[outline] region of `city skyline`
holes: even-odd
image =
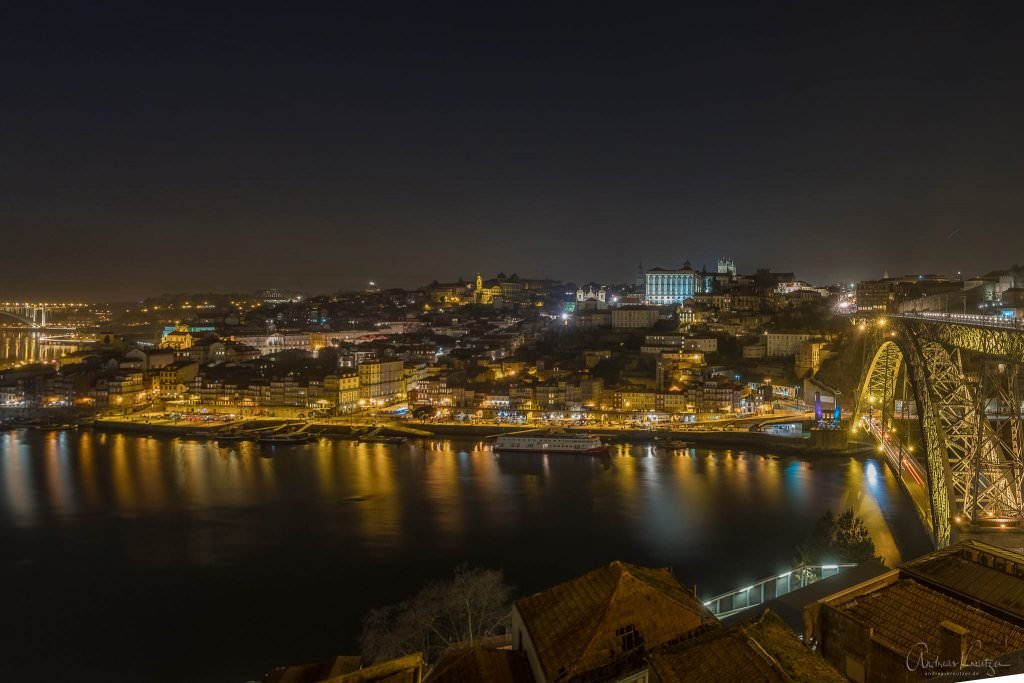
[[[1016,43],[1021,17],[987,6],[929,5],[913,8],[818,7],[811,13],[749,5],[741,11],[708,8],[676,14],[477,8],[455,12],[414,6],[293,11],[248,7],[244,15],[213,9],[198,17],[175,7],[87,8],[70,4],[62,13],[25,7],[7,13],[4,51],[10,106],[2,111],[2,225],[9,258],[0,272],[0,290],[15,298],[133,299],[164,291],[253,290],[268,286],[318,291],[357,288],[370,279],[409,288],[439,276],[510,271],[582,281],[630,282],[638,265],[671,267],[688,257],[697,268],[724,253],[752,268],[774,265],[816,282],[853,281],[893,272],[981,272],[996,251],[1019,252],[1024,245],[1016,197],[1020,179],[1020,61]]]

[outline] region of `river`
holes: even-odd
[[[72,345],[43,342],[44,332],[27,328],[6,327],[0,329],[0,369],[11,366],[18,362],[42,362],[59,360],[63,355],[79,347]]]
[[[271,666],[355,653],[361,621],[368,608],[407,598],[428,580],[444,578],[461,562],[502,569],[519,594],[531,593],[615,559],[654,566],[671,566],[679,579],[706,597],[784,570],[821,513],[852,507],[865,518],[880,553],[891,563],[929,551],[930,545],[911,504],[881,460],[871,457],[793,457],[720,449],[667,450],[650,446],[617,446],[609,458],[515,454],[498,457],[483,443],[435,440],[396,445],[327,440],[300,446],[237,445],[230,449],[193,441],[96,432],[18,430],[0,434],[0,583],[4,588],[4,667],[11,680],[72,678],[84,681],[243,681],[260,678]]]

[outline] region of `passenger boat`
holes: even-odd
[[[574,433],[531,432],[497,436],[493,450],[500,452],[525,452],[586,454],[592,455],[608,453],[608,447],[602,443],[598,436],[590,434]]]

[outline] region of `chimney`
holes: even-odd
[[[940,637],[940,647],[939,658],[944,661],[957,661],[961,666],[966,662],[968,643],[967,636],[969,630],[957,624],[944,619],[939,625]]]

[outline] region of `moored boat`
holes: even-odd
[[[493,449],[500,452],[525,452],[586,454],[594,455],[608,453],[608,448],[598,436],[590,434],[553,432],[529,432],[531,433],[510,434],[498,436]]]

